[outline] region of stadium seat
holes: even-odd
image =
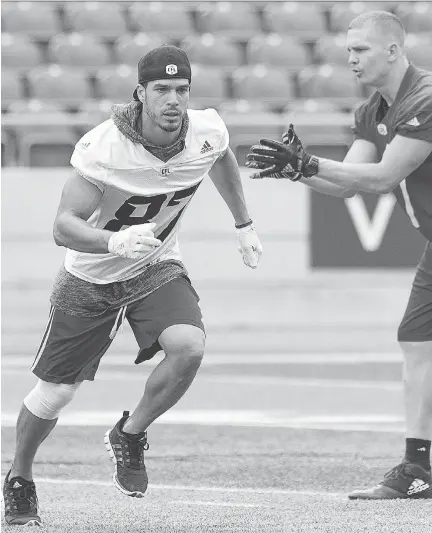
[[[150,50],[165,43],[166,39],[162,35],[158,34],[142,33],[143,32],[135,34],[126,34],[115,42],[113,50],[116,63],[127,64],[137,66],[139,60]]]
[[[230,139],[230,146],[236,157],[239,165],[244,166],[246,156],[250,151],[251,145],[256,144],[260,138],[264,137],[276,139],[280,139],[283,132],[286,128],[280,114],[271,112],[267,104],[261,101],[240,99],[228,101],[222,104],[219,109],[219,113],[223,118],[226,125],[229,131]]]
[[[12,166],[16,164],[16,148],[15,144],[14,139],[9,132],[2,127],[1,130],[1,166]]]
[[[110,118],[111,114],[111,110],[113,103],[112,101],[104,99],[101,100],[93,100],[83,101],[80,105],[78,109],[79,113],[89,115],[89,122],[93,122],[95,125]]]
[[[65,106],[73,106],[78,104],[84,99],[93,97],[90,82],[83,72],[75,69],[71,69],[57,65],[50,65],[36,68],[30,71],[27,76],[29,84],[30,97],[42,100],[55,101]]]
[[[202,65],[192,64],[192,79],[190,99],[190,108],[197,108],[218,107],[221,102],[228,97],[227,90],[227,81],[223,71],[216,67],[209,67]]]
[[[349,57],[346,46],[346,35],[342,32],[337,34],[324,34],[318,39],[315,45],[315,55],[317,62],[324,64],[339,65],[347,66]]]
[[[9,127],[17,134],[17,137],[28,132],[36,132],[49,130],[56,131],[59,126],[50,126],[47,122],[47,116],[60,116],[63,120],[68,114],[61,103],[44,100],[30,99],[28,100],[18,100],[10,104],[8,108],[8,117],[24,117],[24,121],[17,119],[15,124]],[[38,117],[35,121],[31,119]]]
[[[8,111],[10,113],[38,114],[43,114],[55,112],[64,112],[61,104],[44,100],[38,100],[33,98],[26,100],[19,100],[14,102],[9,106]]]
[[[227,35],[239,39],[247,39],[262,31],[259,17],[254,3],[236,2],[211,2],[199,4],[197,10],[197,22],[198,28],[201,33],[211,33]]]
[[[16,116],[16,124],[9,127],[16,140],[17,150],[17,165],[22,166],[63,166],[68,164],[72,149],[77,139],[77,134],[74,128],[67,124],[68,113],[64,111],[61,104],[44,100],[29,99],[31,100],[17,101],[10,105],[8,111],[8,116]],[[39,119],[33,124],[28,120],[39,115]],[[60,122],[54,125],[49,123],[54,118]],[[24,117],[24,122],[20,123],[19,116]]]
[[[406,52],[409,59],[417,67],[432,71],[432,32],[424,32],[426,33],[410,34],[406,35],[405,46]]]
[[[71,128],[64,126],[53,129],[42,128],[37,132],[28,132],[19,137],[18,142],[18,155],[17,162],[18,166],[31,167],[63,167],[69,165],[70,159],[76,143],[79,138],[78,134]]]
[[[40,50],[37,45],[26,36],[17,34],[2,33],[1,38],[1,53],[2,67],[6,68],[27,69],[39,65],[42,60],[42,56]]]
[[[266,104],[262,102],[258,101],[253,101],[242,99],[232,99],[230,100],[225,100],[219,105],[218,110],[221,116],[237,114],[246,115],[261,113],[269,113],[268,108]]]
[[[20,33],[30,37],[35,37],[39,39],[46,39],[62,30],[60,19],[55,2],[16,2],[2,2],[2,31],[10,33]]]
[[[362,89],[358,84],[353,74],[346,68],[339,66],[325,64],[327,65],[313,66],[308,67],[299,73],[298,79],[300,92],[300,98],[320,100],[335,100],[340,103],[341,107],[351,107],[357,103],[362,97]]]
[[[297,71],[307,66],[310,62],[306,48],[297,38],[284,34],[258,34],[250,39],[247,45],[247,59],[249,64],[263,64],[276,66],[280,66],[286,69]]]
[[[171,39],[180,39],[194,32],[193,22],[189,11],[183,6],[182,2],[135,2],[130,6],[128,11],[131,28],[136,31],[160,33]]]
[[[305,41],[314,40],[319,36],[326,31],[325,17],[321,6],[319,2],[312,3],[306,2],[269,2],[263,11],[265,26],[267,31],[280,34],[285,33],[298,36]]]
[[[333,6],[330,10],[330,27],[331,31],[337,33],[346,32],[351,21],[359,15],[366,12],[376,10],[390,10],[392,6],[390,4],[383,2],[335,2]]]
[[[1,90],[2,110],[15,100],[20,99],[25,97],[23,81],[20,73],[15,70],[5,69],[2,68],[1,79]]]
[[[96,72],[96,92],[97,98],[110,100],[114,103],[129,103],[133,98],[133,93],[137,85],[137,74],[136,69],[129,65],[119,65],[102,68]]]
[[[276,67],[269,67],[265,65],[256,65],[254,66],[246,66],[240,67],[234,71],[232,75],[233,87],[233,97],[237,99],[245,99],[253,101],[259,101],[265,103],[269,108],[273,109],[284,107],[290,100],[295,98],[295,89],[293,84],[287,71]]]
[[[112,63],[107,46],[97,37],[89,34],[67,33],[62,33],[52,37],[49,42],[48,47],[48,55],[50,62],[72,67],[79,67],[84,70],[89,70]]]
[[[128,30],[123,11],[123,7],[121,2],[103,2],[66,2],[64,6],[66,27],[73,32],[82,33],[90,33],[108,39],[115,39],[125,34]]]
[[[185,50],[189,57],[191,63],[203,64],[209,66],[217,66],[232,70],[233,67],[239,66],[243,63],[242,52],[239,46],[234,43],[229,37],[212,34],[205,34],[201,35],[191,35],[185,38],[181,43],[181,48]]]
[[[307,114],[338,113],[343,111],[344,107],[342,103],[337,100],[327,100],[305,99],[298,99],[290,102],[285,106],[284,111],[292,113],[301,114]]]
[[[432,32],[432,6],[431,2],[417,2],[411,3],[400,3],[395,9],[395,14],[399,17],[407,32],[407,33],[428,32]]]

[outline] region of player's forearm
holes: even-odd
[[[300,182],[306,185],[315,191],[322,194],[329,195],[336,197],[345,198],[351,197],[355,195],[355,191],[350,188],[345,186],[341,186],[331,183],[320,178],[316,176],[312,176],[308,178],[301,178]]]
[[[250,217],[248,213],[242,187],[240,180],[229,176],[227,176],[227,180],[220,182],[219,180],[215,185],[217,189],[230,211],[237,225],[245,223],[249,221]]]
[[[54,239],[57,245],[78,251],[83,252],[99,254],[108,253],[108,241],[113,232],[92,227],[88,222],[70,213],[62,213],[57,216],[54,224],[53,233]]]
[[[367,192],[378,194],[387,193],[392,189],[391,184],[384,174],[380,163],[351,163],[339,162],[322,158],[319,158],[319,171],[316,177],[328,183],[356,191]]]
[[[242,224],[248,222],[250,219],[246,205],[239,169],[234,156],[228,148],[227,153],[216,163],[210,172],[210,176],[216,188],[231,212],[234,218],[235,224]]]

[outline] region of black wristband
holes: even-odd
[[[253,222],[254,221],[250,220],[248,222],[241,224],[235,224],[235,228],[237,229],[241,229],[249,226],[253,224]]]
[[[304,165],[303,166],[302,172],[304,177],[310,177],[319,173],[319,160],[316,156],[310,155],[308,160],[306,164]]]

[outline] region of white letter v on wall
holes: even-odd
[[[344,200],[360,241],[363,247],[367,251],[376,251],[380,246],[386,230],[396,202],[394,194],[390,193],[379,197],[376,207],[371,219],[369,217],[363,198],[359,195]]]

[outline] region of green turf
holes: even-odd
[[[350,489],[375,484],[387,470],[399,461],[402,447],[401,436],[389,433],[338,432],[305,430],[156,425],[149,431],[150,449],[146,456],[151,487],[148,496],[140,501],[121,495],[111,484],[112,466],[103,445],[104,428],[72,428],[59,426],[41,447],[35,465],[35,478],[78,479],[101,482],[103,486],[39,483],[38,488],[44,531],[56,533],[81,532],[110,532],[195,533],[214,532],[281,533],[289,532],[400,533],[430,533],[432,529],[432,501],[349,502],[345,496]],[[3,476],[12,457],[14,429],[2,428]],[[277,489],[300,492],[285,494],[234,492],[234,488]],[[173,490],[162,485],[198,487],[227,487],[232,491]],[[317,492],[308,496],[307,491]]]

